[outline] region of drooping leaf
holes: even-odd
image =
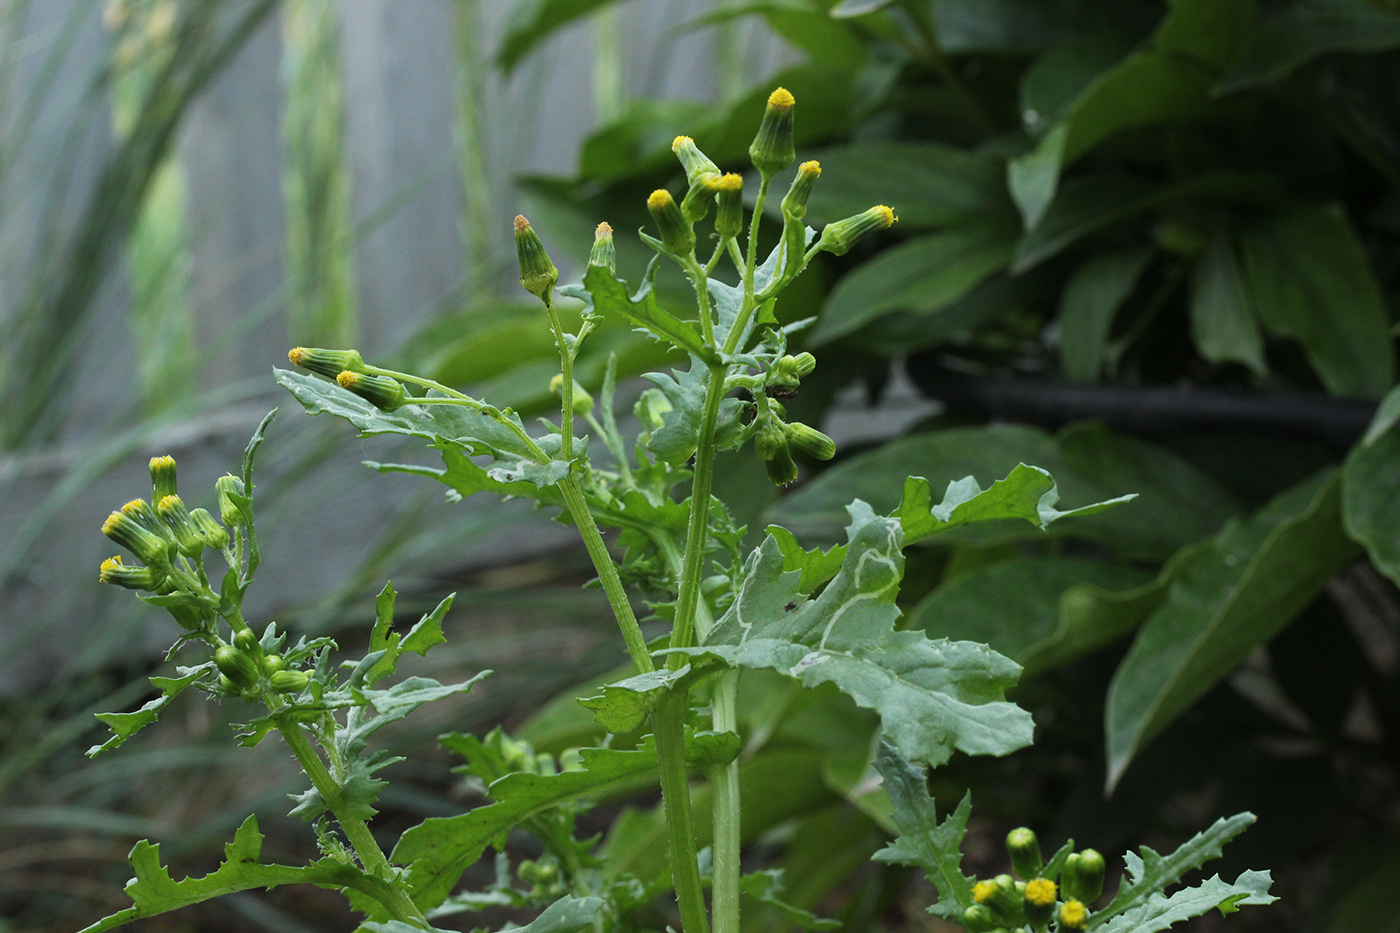
[[[1228,93],[1278,80],[1320,55],[1335,52],[1375,52],[1400,46],[1400,16],[1362,0],[1300,0],[1262,22],[1254,31],[1235,65],[1214,89],[1217,94]]]
[[[883,315],[899,309],[927,314],[952,304],[1009,262],[1016,244],[1015,227],[978,222],[919,237],[882,252],[840,280],[825,305],[813,340],[821,344],[853,331]]]
[[[160,861],[158,845],[142,840],[131,850],[130,861],[135,876],[124,889],[135,904],[87,927],[80,933],[100,933],[126,924],[239,891],[301,883],[354,889],[375,897],[385,896],[389,889],[388,883],[364,872],[354,865],[327,857],[302,867],[260,863],[262,837],[255,816],[249,816],[239,828],[233,841],[225,845],[225,861],[218,869],[202,877],[174,881]]]
[[[1135,286],[1152,256],[1152,250],[1143,248],[1098,253],[1077,269],[1065,286],[1059,306],[1060,343],[1059,358],[1066,377],[1071,381],[1090,382],[1097,380],[1102,370],[1114,317]]]
[[[1376,568],[1394,581],[1400,582],[1400,444],[1400,431],[1395,430],[1395,421],[1400,415],[1400,388],[1390,392],[1383,401],[1367,434],[1348,454],[1342,472],[1342,504],[1345,527],[1351,538],[1365,546]]]
[[[1194,345],[1203,358],[1213,363],[1240,362],[1258,375],[1266,372],[1263,342],[1249,298],[1249,291],[1234,245],[1223,232],[1217,232],[1193,269],[1190,300],[1191,332]]]
[[[1395,375],[1395,358],[1385,303],[1370,260],[1344,212],[1330,207],[1297,205],[1241,230],[1238,238],[1254,306],[1264,326],[1272,335],[1296,339],[1325,388],[1334,395],[1378,398],[1391,388]]]
[[[90,747],[85,754],[89,757],[117,748],[146,726],[156,721],[161,711],[177,696],[196,681],[214,670],[212,661],[192,668],[180,667],[176,678],[157,676],[150,678],[152,684],[161,691],[160,695],[147,702],[138,710],[126,713],[98,713],[95,717],[108,725],[113,734],[106,742]]]
[[[1140,855],[1129,852],[1124,856],[1127,871],[1117,892],[1110,903],[1090,917],[1090,928],[1098,927],[1114,918],[1142,908],[1167,887],[1178,882],[1183,875],[1220,856],[1224,845],[1242,832],[1256,820],[1254,814],[1246,812],[1219,819],[1207,829],[1196,835],[1164,858],[1148,846],[1139,846]]]
[[[878,517],[862,502],[852,504],[847,549],[840,571],[815,600],[799,591],[800,573],[783,570],[783,556],[776,540],[770,536],[745,560],[732,605],[716,622],[703,646],[680,650],[694,658],[717,658],[730,666],[776,670],[813,687],[830,681],[859,705],[879,712],[886,736],[912,761],[941,765],[956,749],[971,754],[1006,754],[1030,742],[1030,715],[1003,699],[1004,690],[1014,684],[1020,667],[980,644],[929,640],[921,632],[895,631],[894,624],[900,613],[894,604],[903,571],[903,533],[898,519]]]
[[[1268,893],[1272,880],[1269,872],[1245,871],[1232,883],[1223,882],[1217,874],[1194,886],[1179,890],[1169,895],[1155,893],[1145,903],[1114,918],[1099,928],[1106,933],[1154,933],[1167,929],[1177,922],[1205,914],[1217,908],[1223,915],[1233,912],[1241,906],[1270,904],[1279,899]]]
[[[957,917],[973,903],[972,890],[975,879],[963,873],[961,848],[971,808],[970,793],[965,795],[957,808],[940,823],[938,819],[934,801],[928,792],[926,769],[906,761],[891,744],[882,740],[875,758],[875,766],[885,781],[883,785],[894,807],[893,818],[901,834],[871,857],[876,861],[917,867],[923,870],[938,892],[939,900],[929,908],[930,912],[946,918]]]
[[[1174,564],[1165,602],[1144,622],[1129,652],[1114,675],[1107,700],[1106,719],[1109,787],[1116,783],[1139,748],[1228,673],[1256,646],[1268,640],[1307,606],[1334,574],[1355,558],[1359,548],[1342,531],[1338,474],[1334,471],[1318,475],[1284,492],[1248,520],[1231,522],[1205,546],[1191,551],[1189,559]]]
[[[423,438],[435,446],[449,445],[469,454],[491,456],[496,462],[487,474],[499,483],[510,484],[523,481],[541,488],[552,485],[568,474],[570,463],[555,458],[541,463],[519,435],[524,429],[518,415],[502,413],[501,418],[513,426],[514,430],[492,417],[468,408],[452,405],[416,406],[410,403],[392,412],[384,412],[332,382],[313,376],[276,369],[275,375],[279,383],[289,390],[310,414],[330,413],[348,421],[364,435],[393,434]],[[550,434],[534,440],[548,458],[558,456],[561,440],[558,434]]]
[[[488,791],[496,802],[454,817],[429,819],[403,833],[391,856],[396,864],[409,865],[414,902],[425,911],[439,905],[451,892],[463,872],[480,858],[486,848],[515,825],[544,810],[583,796],[602,794],[619,787],[626,787],[657,769],[654,743],[650,740],[636,750],[581,749],[581,768],[550,775],[512,773],[490,785]],[[688,737],[686,752],[708,758],[738,750],[733,733],[711,734]]]

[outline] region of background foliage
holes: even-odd
[[[1037,747],[1002,760],[954,759],[930,787],[945,812],[973,786],[986,838],[1027,822],[1053,847],[1068,835],[1104,851],[1183,840],[1221,812],[1250,809],[1261,817],[1220,868],[1271,867],[1285,899],[1269,911],[1227,920],[1313,931],[1394,926],[1389,894],[1400,884],[1396,789],[1400,550],[1394,340],[1400,224],[1400,17],[1386,1],[961,0],[726,3],[674,29],[716,40],[712,101],[625,94],[614,47],[622,3],[516,2],[494,49],[459,43],[456,169],[470,276],[415,327],[377,336],[416,369],[502,402],[544,403],[552,348],[535,312],[493,299],[492,212],[514,213],[483,187],[482,88],[559,52],[560,29],[596,29],[595,128],[579,143],[577,169],[522,178],[517,199],[559,258],[585,259],[593,223],[641,227],[646,192],[678,179],[669,141],[685,132],[727,171],[746,167],[747,132],[776,83],[797,96],[799,153],[842,180],[812,197],[813,224],[886,202],[901,216],[891,235],[805,276],[778,308],[785,321],[820,313],[809,340],[823,364],[788,409],[834,434],[854,382],[872,405],[908,380],[939,404],[932,416],[886,442],[847,443],[829,469],[806,463],[800,487],[770,503],[756,464],[734,465],[722,481],[752,530],[779,518],[809,545],[838,541],[845,502],[858,495],[885,511],[911,471],[932,481],[1003,476],[1020,460],[1049,469],[1070,505],[1138,491],[1133,505],[1040,532],[1025,525],[955,533],[909,556],[904,625],[989,643],[1028,668],[1014,698],[1036,715]],[[269,388],[227,381],[196,406],[178,403],[230,344],[198,347],[187,268],[194,263],[170,139],[211,80],[267,21],[286,36],[283,189],[288,207],[286,318],[295,336],[355,333],[354,245],[384,221],[348,211],[343,122],[324,86],[336,76],[322,5],[199,2],[162,21],[163,3],[128,4],[130,19],[109,19],[113,68],[94,80],[113,138],[82,211],[46,209],[54,228],[4,301],[7,469],[83,431],[80,369],[111,266],[127,263],[140,430],[86,447],[66,485],[15,521],[31,541],[77,489],[162,425]],[[120,888],[121,858],[132,836],[200,827],[161,848],[169,860],[230,836],[252,796],[274,815],[287,788],[246,773],[227,782],[222,723],[167,723],[206,744],[142,737],[141,756],[89,765],[74,760],[94,706],[132,705],[132,679],[150,663],[113,636],[63,665],[50,687],[4,699],[6,866],[19,880],[1,894],[18,930],[75,926],[78,852],[119,866],[90,893]],[[745,834],[758,861],[787,869],[788,901],[843,917],[851,929],[915,928],[928,897],[893,866],[867,866],[889,824],[868,790],[872,717],[829,695],[746,674]],[[600,672],[617,659],[603,629],[575,612],[580,561],[552,554],[513,575],[558,585],[501,596],[497,571],[469,577],[470,640],[463,625],[433,663],[477,669],[516,659],[521,676],[478,688],[463,733],[585,676],[542,662],[542,640],[573,636],[583,665]],[[415,575],[423,602],[455,568],[427,564],[433,547],[481,538],[506,520],[459,512],[424,532],[400,520],[352,570],[330,575],[338,595],[289,591],[274,608],[311,629],[357,621],[338,609],[389,569]],[[267,481],[290,533],[318,517],[290,489],[334,453],[328,443],[300,441]],[[237,901],[198,927],[318,929],[317,907],[277,898]],[[663,845],[654,811],[626,810],[606,843],[627,871],[660,862]],[[588,714],[567,700],[545,706],[523,730],[541,751],[559,751],[592,735]],[[578,378],[596,389],[608,349],[633,373],[656,364],[653,346],[620,328],[597,336]],[[461,809],[428,756],[410,794],[385,802],[417,816]],[[729,67],[754,34],[783,38],[782,70]],[[151,828],[164,787],[200,787]],[[29,4],[7,6],[11,61]],[[620,267],[634,277],[644,258],[620,235]],[[513,635],[515,614],[533,618],[545,635]],[[465,36],[481,9],[452,7]],[[408,745],[446,727],[424,722]],[[11,545],[5,586],[22,563]]]

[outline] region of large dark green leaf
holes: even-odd
[[[1220,62],[1230,56],[1242,40],[1251,9],[1247,0],[1179,0],[1172,8],[1149,47],[1132,53],[1086,82],[1086,75],[1099,61],[1101,49],[1090,43],[1079,43],[1053,52],[1028,73],[1022,99],[1050,102],[1064,117],[1041,137],[1034,149],[1009,163],[1008,183],[1028,231],[1038,226],[1055,195],[1061,171],[1105,139],[1127,128],[1181,120],[1198,114],[1204,108]],[[1070,104],[1063,103],[1070,89],[1083,88]]]
[[[851,332],[886,313],[902,309],[927,314],[949,306],[1008,263],[1016,243],[1014,227],[977,223],[919,237],[883,252],[840,280],[824,307],[814,338],[819,344]]]
[[[1161,15],[1161,4],[1139,0],[1105,3],[1100,0],[1057,0],[1053,4],[1040,0],[933,0],[932,6],[941,45],[946,52],[965,53],[1029,54],[1042,51],[1083,33],[1110,28],[1124,30],[1136,35],[1146,34]]]
[[[1004,169],[1000,160],[989,156],[972,154],[950,146],[928,143],[875,143],[820,150],[811,155],[822,165],[824,179],[818,183],[809,201],[808,222],[819,225],[857,214],[876,204],[889,204],[899,217],[899,229],[937,227],[1005,216],[1014,221],[1014,208],[1006,192]]]
[[[1400,389],[1394,389],[1386,396],[1367,435],[1348,455],[1342,474],[1343,517],[1348,534],[1356,541],[1364,545],[1377,569],[1400,584],[1400,432],[1394,428],[1400,413]]]
[[[1223,232],[1217,232],[1193,269],[1191,281],[1191,330],[1194,345],[1203,358],[1213,363],[1232,362],[1242,363],[1260,375],[1266,371],[1263,343],[1249,299],[1249,291],[1234,245]]]
[[[1114,317],[1133,289],[1153,254],[1149,248],[1098,253],[1077,269],[1063,289],[1059,311],[1060,344],[1059,357],[1066,377],[1071,381],[1088,382],[1096,381],[1101,373]]]
[[[1072,587],[1083,584],[1118,592],[1136,587],[1150,580],[1152,575],[1141,569],[1086,558],[1047,556],[1016,558],[956,577],[936,589],[909,612],[909,628],[921,629],[932,638],[949,638],[983,642],[1019,663],[1044,651],[1057,637],[1061,622],[1061,595]]]
[[[1262,23],[1253,33],[1234,67],[1217,86],[1216,93],[1225,93],[1278,80],[1318,56],[1333,52],[1375,52],[1400,46],[1400,17],[1363,0],[1301,0]]]
[[[1337,208],[1301,205],[1272,216],[1240,231],[1239,241],[1254,306],[1267,331],[1276,336],[1291,337],[1300,344],[1321,381],[1332,394],[1378,398],[1391,388],[1395,373],[1394,350],[1384,300],[1369,259],[1345,214]]]
[[[1359,550],[1342,531],[1338,474],[1324,473],[1284,492],[1248,520],[1232,522],[1205,546],[1193,548],[1188,559],[1173,563],[1165,602],[1149,616],[1113,678],[1106,706],[1107,754],[1110,786],[1116,783],[1138,750],[1243,660],[1249,652],[1272,637],[1308,605],[1334,574],[1353,560]]]

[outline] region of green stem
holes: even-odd
[[[683,727],[687,703],[684,692],[673,692],[662,698],[653,715],[653,721],[665,815],[670,845],[673,881],[681,916],[683,933],[709,933],[704,897],[699,876],[693,818],[691,813]]]
[[[404,892],[395,885],[395,875],[386,857],[364,821],[347,814],[344,800],[339,787],[298,724],[278,725],[279,731],[301,766],[336,818],[361,864],[368,873],[388,883],[391,892],[379,900],[394,920],[425,928],[429,926],[425,917]]]
[[[559,317],[552,303],[546,302],[546,309],[548,313],[561,360],[562,382],[562,410],[561,414],[562,454],[564,460],[573,460],[573,420],[574,416],[573,403],[574,390],[573,381],[573,354],[568,345]]]
[[[739,886],[741,850],[741,821],[738,759],[711,769],[708,778],[713,789],[713,880],[712,913],[715,933],[740,933]],[[712,702],[712,724],[716,732],[738,731],[737,714],[737,691],[739,670],[731,670],[719,675],[715,684]]]
[[[647,648],[644,637],[628,600],[622,583],[577,480],[570,476],[558,482],[568,510],[578,528],[619,626],[629,654],[640,673],[654,672],[655,667]]]
[[[704,405],[699,422],[699,433],[693,473],[691,500],[681,578],[679,586],[674,625],[669,647],[674,648],[688,647],[693,643],[694,627],[708,533],[708,522],[715,461],[715,434],[719,407],[725,392],[723,367],[711,367]],[[674,670],[684,665],[685,656],[674,654],[668,657],[668,667]]]

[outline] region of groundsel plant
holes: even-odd
[[[298,882],[340,889],[372,933],[432,930],[441,918],[495,904],[541,910],[526,931],[658,931],[669,922],[685,933],[739,933],[741,894],[778,907],[786,924],[828,930],[834,923],[783,903],[776,872],[741,873],[737,692],[742,671],[770,668],[808,687],[830,684],[879,716],[882,732],[874,759],[900,833],[875,858],[925,869],[939,893],[931,912],[971,930],[1084,930],[1147,933],[1208,910],[1271,902],[1268,873],[1246,872],[1231,883],[1216,878],[1165,893],[1253,820],[1249,813],[1222,820],[1171,855],[1129,853],[1119,892],[1103,904],[1104,858],[1068,843],[1046,861],[1031,830],[1016,829],[1006,841],[1011,872],[978,881],[960,868],[970,800],[939,822],[925,777],[954,753],[1004,755],[1031,743],[1032,717],[1003,697],[1020,668],[982,644],[936,640],[900,628],[897,601],[907,546],[974,522],[1020,519],[1039,526],[1117,506],[1132,495],[1063,511],[1049,474],[1024,463],[984,489],[973,476],[950,483],[936,503],[928,481],[911,476],[890,515],[852,501],[844,544],[806,551],[789,531],[772,526],[753,550],[712,490],[717,455],[752,445],[775,485],[796,479],[793,448],[825,460],[836,453],[832,441],[815,428],[787,420],[783,404],[818,364],[810,353],[788,353],[788,340],[809,321],[781,326],[773,314],[775,298],[821,251],[839,254],[896,219],[883,205],[815,231],[803,224],[807,201],[822,172],[816,161],[801,164],[780,203],[782,237],[761,257],[758,231],[775,176],[794,163],[794,98],[780,88],[772,93],[750,152],[758,180],[751,215],[745,219],[743,177],[724,173],[686,136],[673,143],[687,181],[681,198],[660,189],[647,198],[655,233],[640,233],[656,255],[635,289],[617,276],[612,229],[600,223],[583,282],[564,286],[529,221],[514,220],[523,287],[539,298],[559,351],[560,419],[528,427],[517,414],[423,377],[370,365],[354,350],[295,348],[277,379],[310,413],[337,415],[362,433],[419,437],[440,454],[443,466],[376,465],[441,481],[452,499],[480,493],[533,499],[578,528],[636,673],[579,700],[608,732],[642,739],[549,757],[500,733],[443,737],[493,802],[408,829],[386,855],[368,827],[391,753],[369,747],[376,730],[428,702],[472,688],[413,676],[386,687],[402,654],[439,644],[451,596],[404,634],[393,630],[393,589],[385,586],[365,657],[333,666],[327,638],[290,644],[274,625],[252,627],[239,608],[259,562],[252,466],[267,420],[248,446],[241,472],[216,483],[219,517],[182,505],[169,457],[151,461],[152,504],[135,499],[111,515],[102,531],[141,563],[104,562],[101,580],[144,592],[139,598],[169,610],[182,630],[172,651],[196,662],[151,680],[160,695],[136,712],[102,715],[114,735],[90,754],[114,750],[184,690],[253,701],[264,713],[240,728],[239,742],[284,741],[310,780],[291,813],[312,822],[322,857],[306,865],[265,864],[252,816],[238,829],[222,866],[205,877],[172,881],[155,845],[142,840],[132,851],[131,907],[87,927],[93,933],[231,892]],[[602,870],[596,839],[578,839],[574,820],[598,794],[650,778],[660,781],[671,868],[655,881]],[[630,440],[617,427],[614,366],[592,391],[574,382],[574,360],[596,323],[618,317],[676,350],[683,366],[657,374],[632,408],[641,432]],[[462,874],[515,828],[536,835],[545,855],[513,866],[499,853],[496,882],[486,891],[459,891]],[[694,290],[696,308],[683,316],[661,306],[652,287],[658,263],[675,262]],[[698,777],[711,785],[712,847],[698,853],[690,782]],[[639,591],[670,635],[647,642],[628,591]],[[570,333],[555,305],[560,296],[583,304],[581,324]],[[210,551],[228,566],[217,587],[204,558]],[[601,530],[617,532],[612,551]]]

